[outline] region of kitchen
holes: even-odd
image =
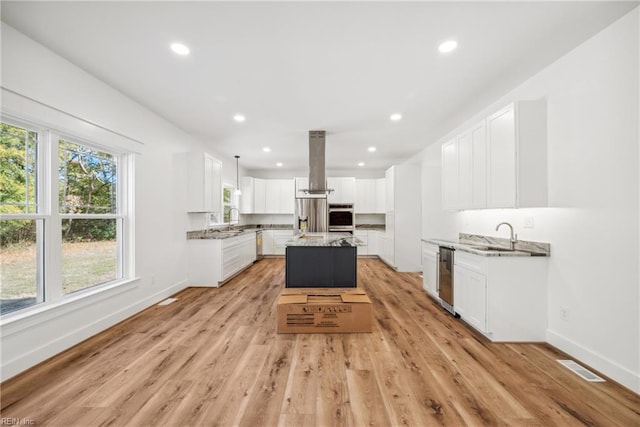
[[[439,134],[424,135],[422,149],[390,163],[397,166],[409,165],[419,174],[415,181],[404,181],[398,186],[411,189],[418,206],[418,223],[413,230],[417,249],[408,251],[418,261],[393,253],[399,262],[407,262],[407,271],[420,272],[420,239],[438,238],[457,241],[459,232],[506,238],[505,229],[495,230],[497,223],[510,222],[521,240],[551,243],[547,280],[546,342],[638,393],[640,300],[638,296],[639,187],[638,170],[638,8],[621,13],[593,33],[580,35],[564,51],[528,70],[487,97],[459,104],[459,115],[441,118],[444,124]],[[291,179],[309,175],[305,165],[289,168],[287,159],[281,160],[286,166],[265,169],[249,165],[249,154],[232,152],[224,157],[205,143],[122,95],[27,36],[10,20],[12,7],[3,5],[3,105],[15,113],[25,110],[32,119],[44,115],[35,108],[28,110],[23,99],[12,99],[8,90],[90,121],[146,143],[136,145],[136,175],[135,272],[139,281],[100,297],[90,308],[77,299],[34,318],[3,325],[3,372],[12,376],[190,286],[185,232],[205,229],[205,215],[186,214],[187,166],[178,153],[210,152],[223,163],[222,182],[236,186],[236,166],[233,154],[240,155],[240,179]],[[546,98],[548,111],[547,146],[548,206],[540,207],[446,211],[442,204],[441,145],[513,101]],[[372,171],[340,165],[338,157],[347,157],[351,148],[320,123],[298,130],[299,144],[304,147],[308,130],[325,128],[329,132],[327,152],[337,157],[328,164],[327,176],[374,180],[382,179],[388,169],[382,162]],[[241,215],[241,222],[252,224],[293,224],[292,213],[267,212]],[[384,295],[383,280],[392,280],[391,271],[373,269],[370,259],[358,259],[365,272],[357,278],[376,284],[374,288]],[[254,264],[268,289],[279,281],[273,258]],[[460,322],[430,308],[428,312],[437,320],[460,331]],[[378,213],[368,213],[361,221],[381,226],[389,219]],[[378,132],[384,134],[411,119],[407,113],[401,122],[382,125]],[[406,290],[421,291],[421,279],[400,276],[415,286]],[[78,93],[90,93],[102,103],[93,105]],[[273,162],[278,161],[273,153],[260,153]],[[404,219],[395,217],[394,225],[404,225]],[[362,162],[376,162],[375,153]],[[190,295],[195,296],[198,288],[191,288]],[[385,148],[378,143],[378,155]],[[39,40],[36,31],[29,37]],[[258,295],[249,288],[244,293]],[[115,111],[128,113],[113,116]]]

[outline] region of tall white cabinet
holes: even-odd
[[[388,264],[399,271],[421,271],[421,243],[420,239],[421,215],[421,204],[420,200],[421,184],[420,168],[415,164],[395,165],[386,171],[385,176],[386,196],[385,235],[381,240],[381,248],[380,257]]]
[[[187,158],[187,212],[221,212],[222,202],[222,163],[207,153],[198,152],[196,153],[188,153]]]

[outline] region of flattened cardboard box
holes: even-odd
[[[277,303],[277,333],[355,333],[372,331],[372,306],[371,301],[364,291],[358,288],[287,288],[282,291]]]

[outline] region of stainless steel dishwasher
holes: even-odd
[[[455,250],[453,247],[443,246],[439,246],[439,261],[438,272],[439,294],[442,306],[453,315],[457,317],[454,308],[454,273],[453,269],[454,263],[454,256]]]

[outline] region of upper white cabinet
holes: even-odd
[[[240,205],[241,213],[246,214],[294,214],[294,182],[290,179],[263,179],[248,177],[242,177],[242,191]]]
[[[538,207],[547,206],[547,154],[546,103],[544,99],[536,101],[521,101],[509,105],[492,115],[487,120],[487,208]]]
[[[338,204],[347,203],[355,204],[356,194],[356,179],[353,177],[342,177],[338,178],[327,178],[327,188],[333,190],[327,196],[328,203]]]
[[[325,193],[315,194],[311,194],[304,191],[309,189],[309,177],[299,177],[294,179],[295,183],[295,198],[323,198],[327,197]]]
[[[187,180],[188,184],[187,199],[187,212],[221,212],[222,202],[222,163],[207,153],[189,153],[187,157]]]
[[[546,111],[546,103],[543,99],[536,101],[521,101],[510,104],[487,118],[442,144],[442,197],[443,209],[449,210],[495,208],[539,207],[547,206]]]
[[[359,214],[385,213],[385,181],[384,177],[379,179],[356,179],[356,196],[354,208],[356,213]]]

